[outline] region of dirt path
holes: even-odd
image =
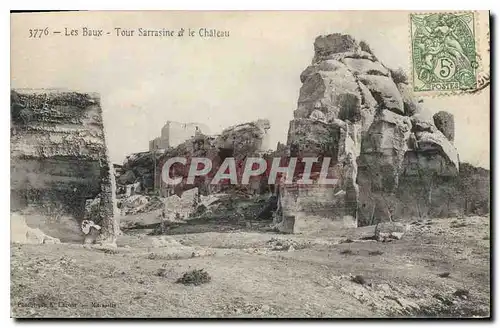
[[[11,276],[12,312],[15,317],[299,317],[466,316],[489,316],[490,278],[490,262],[489,217],[473,217],[464,219],[437,219],[412,224],[412,229],[400,240],[382,243],[369,240],[356,240],[370,232],[371,227],[341,231],[332,236],[282,235],[252,232],[211,232],[164,236],[124,235],[116,249],[87,248],[70,244],[48,245],[12,245],[11,260]],[[198,286],[187,286],[175,282],[187,270],[204,268],[211,277],[211,282]]]

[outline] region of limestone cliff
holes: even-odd
[[[97,223],[103,226],[102,240],[113,241],[118,228],[114,221],[115,207],[115,187],[113,173],[113,168],[110,164],[105,140],[100,102],[98,95],[56,90],[34,90],[20,89],[11,91],[11,208],[15,210],[30,206],[42,209],[54,209],[73,215],[78,221],[84,217],[86,199],[93,198],[99,195],[100,205],[97,217],[91,218]]]
[[[338,206],[343,214],[338,216],[338,211],[331,212],[330,219],[357,224],[361,211],[364,225],[367,220],[373,220],[375,206],[380,202],[380,198],[389,199],[396,196],[402,175],[413,176],[425,171],[428,176],[457,176],[459,167],[458,154],[452,143],[454,134],[453,116],[444,112],[433,117],[427,114],[414,97],[403,72],[390,69],[378,60],[366,43],[357,41],[349,35],[332,34],[317,37],[314,43],[314,56],[311,64],[299,75],[302,84],[293,120],[290,124],[287,145],[294,156],[332,156],[335,161],[332,166],[339,179],[338,185],[322,192],[322,196],[315,195],[316,202],[323,197],[325,205],[332,202],[333,195],[339,195],[339,189],[343,191],[344,199]],[[290,203],[289,199],[284,199],[284,203]],[[299,205],[297,213],[302,212]],[[390,218],[392,213],[386,213]],[[286,227],[293,226],[285,223]]]

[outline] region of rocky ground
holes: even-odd
[[[490,250],[489,217],[469,217],[444,219],[416,220],[411,223],[409,231],[399,240],[379,242],[372,239],[374,227],[355,228],[316,236],[278,234],[264,229],[264,225],[234,221],[232,225],[227,223],[198,222],[170,231],[168,235],[151,235],[153,228],[127,230],[119,239],[117,248],[92,247],[66,243],[33,245],[11,244],[11,285],[12,315],[17,318],[34,317],[281,317],[486,317],[490,315]],[[201,270],[184,276],[188,271]]]

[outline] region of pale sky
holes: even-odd
[[[61,88],[100,93],[103,111],[106,137],[111,158],[114,163],[122,163],[127,154],[147,150],[149,140],[159,136],[161,128],[167,120],[205,123],[215,133],[231,125],[263,118],[270,119],[272,144],[286,141],[288,125],[296,108],[300,85],[299,75],[310,63],[314,54],[313,43],[317,35],[340,32],[350,34],[357,39],[367,41],[374,53],[386,66],[403,68],[409,72],[411,59],[410,54],[409,18],[407,12],[308,12],[106,12],[50,13],[12,15],[11,68],[11,88]],[[479,94],[432,97],[423,97],[426,107],[433,112],[445,110],[455,115],[455,143],[462,161],[489,169],[490,142],[489,128],[490,124],[489,88]],[[143,37],[136,35],[139,27],[146,29],[192,29],[196,31],[196,37],[171,38]],[[230,36],[226,38],[200,38],[197,31],[201,28],[229,31]],[[47,27],[52,31],[63,31],[60,35],[51,35],[28,39],[30,27]],[[83,27],[104,29],[104,37],[85,37],[81,35]],[[114,27],[137,29],[134,37],[116,37]],[[478,24],[477,30],[480,48],[485,49],[486,27]],[[65,28],[79,30],[79,36],[63,36]],[[484,66],[489,66],[489,55],[484,52]],[[486,15],[480,22],[489,21]]]

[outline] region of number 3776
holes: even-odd
[[[47,27],[46,28],[36,29],[29,29],[29,38],[40,38],[43,36],[47,36],[49,35],[49,31]]]

